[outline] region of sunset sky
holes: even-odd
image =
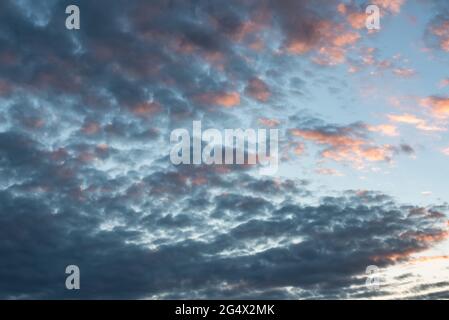
[[[91,1],[39,0],[1,0],[0,9],[0,299],[197,299],[344,299],[449,298],[449,2],[444,0],[374,0],[368,1],[298,0],[101,0]],[[275,176],[262,176],[254,165],[173,165],[170,161],[170,133],[176,128],[192,129],[192,121],[201,121],[204,129],[279,129],[279,170]],[[69,291],[64,287],[66,265],[78,265],[81,271],[81,290]],[[72,3],[80,7],[81,30],[67,30],[65,8]],[[381,8],[380,30],[367,30],[365,9],[369,3]],[[378,291],[366,288],[366,267],[378,265],[382,280]]]

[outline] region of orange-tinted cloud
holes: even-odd
[[[333,46],[329,47],[323,47],[318,50],[318,55],[311,60],[318,64],[332,66],[341,64],[345,62],[346,60],[346,50],[342,48]]]
[[[137,115],[140,116],[150,116],[160,111],[161,107],[159,103],[155,102],[147,102],[136,105],[132,108],[132,112]]]
[[[388,115],[389,120],[397,123],[401,123],[413,125],[418,129],[424,131],[445,131],[446,129],[436,126],[430,125],[423,119],[419,118],[414,115],[408,114],[404,114],[400,115]]]
[[[286,45],[286,52],[293,54],[299,54],[312,53],[312,61],[318,64],[331,66],[341,64],[345,62],[348,48],[356,43],[360,38],[360,34],[347,28],[342,24],[337,23],[331,20],[321,20],[312,22],[306,27],[310,30],[311,34],[304,36],[303,34],[298,35],[291,33]]]
[[[449,98],[436,96],[432,96],[432,97],[425,98],[420,100],[421,107],[422,106],[427,107],[431,109],[433,115],[439,118],[448,118],[449,116]]]
[[[394,262],[401,261],[409,259],[411,255],[419,251],[415,249],[409,249],[401,252],[388,253],[388,254],[383,255],[379,255],[372,257],[372,260],[376,262],[385,261]]]
[[[449,233],[447,230],[443,230],[432,234],[429,234],[421,232],[408,232],[401,236],[411,238],[420,242],[423,242],[427,244],[431,243],[440,242],[449,238]]]
[[[414,258],[413,258],[411,262],[427,262],[439,260],[447,260],[449,259],[449,255],[441,255],[437,256],[425,256]]]
[[[441,230],[433,233],[430,233],[411,231],[406,232],[400,235],[400,238],[409,239],[421,243],[421,249],[411,249],[400,252],[395,252],[384,255],[380,255],[373,257],[373,261],[384,261],[386,260],[394,262],[404,260],[408,260],[411,258],[412,261],[419,261],[421,258],[413,258],[410,256],[431,247],[436,244],[446,240],[449,238],[449,232],[446,230]],[[446,256],[440,256],[436,259],[446,259]],[[427,261],[425,258],[421,261]]]
[[[304,154],[305,150],[305,145],[302,143],[297,143],[293,145],[295,146],[294,147],[293,150],[294,154],[298,156]]]
[[[227,108],[231,108],[236,106],[240,104],[240,94],[237,92],[218,92],[212,93],[213,92],[209,93],[200,94],[194,97],[194,100],[201,104],[206,105],[214,105],[221,106]]]
[[[367,127],[369,131],[375,132],[379,132],[384,135],[389,136],[398,136],[399,134],[397,130],[397,127],[392,125],[378,125],[376,126],[369,126]]]
[[[365,28],[366,24],[366,14],[363,12],[351,12],[346,17],[349,24],[355,29],[360,29]]]
[[[257,38],[249,44],[249,47],[254,50],[259,52],[263,50],[265,47],[265,43],[259,38]]]
[[[82,129],[83,133],[88,134],[86,135],[91,135],[95,134],[100,130],[100,126],[98,123],[94,122],[89,122],[85,124]]]
[[[292,54],[302,54],[306,53],[312,49],[313,48],[313,44],[307,42],[299,39],[294,39],[290,41],[287,46],[287,51]]]
[[[413,76],[416,74],[415,70],[414,70],[410,68],[395,68],[394,70],[393,68],[393,73],[398,76],[401,77],[408,78]]]
[[[219,70],[223,71],[225,69],[226,61],[226,57],[222,52],[214,51],[212,52],[205,52],[201,53],[201,56],[210,64]]]
[[[337,7],[337,11],[346,18],[347,22],[355,29],[361,29],[365,28],[366,23],[367,15],[365,11],[359,7],[350,5],[346,5],[341,2]],[[380,12],[382,16],[386,13],[396,14],[400,12],[401,8],[405,1],[406,0],[372,0],[369,4],[374,4],[380,7]]]
[[[356,32],[354,32],[350,31],[336,36],[333,41],[333,44],[338,47],[341,47],[351,45],[355,43],[360,39],[360,35]]]
[[[373,65],[377,62],[374,56],[375,50],[377,49],[370,47],[363,49],[363,53],[362,60],[363,64],[368,65]]]
[[[265,26],[265,25],[256,21],[252,20],[248,20],[248,21],[243,22],[239,27],[231,36],[232,37],[234,41],[240,42],[244,40],[251,35],[253,35],[256,33],[261,31]]]
[[[332,31],[327,31],[326,38],[321,47],[317,50],[317,54],[311,59],[316,63],[322,65],[327,65],[331,66],[341,64],[345,62],[347,53],[347,47],[353,45],[360,39],[360,35],[357,32],[347,31],[346,32],[337,27]],[[338,35],[334,34],[335,30],[340,30]]]
[[[400,12],[402,6],[405,2],[405,0],[372,0],[371,3],[377,5],[382,9],[384,9],[394,14],[396,14]]]
[[[261,118],[257,121],[263,125],[269,127],[275,127],[279,125],[280,123],[281,122],[275,119]]]
[[[109,148],[108,144],[102,143],[101,143],[96,146],[96,150],[101,153],[106,152]]]
[[[261,80],[258,78],[253,78],[251,79],[250,79],[245,89],[245,93],[255,99],[261,102],[267,102],[271,95],[271,93],[266,83]]]
[[[449,21],[443,21],[437,25],[433,26],[430,28],[430,32],[438,38],[440,48],[445,51],[449,51]]]
[[[360,137],[352,135],[350,131],[338,133],[329,133],[317,130],[306,130],[294,129],[290,131],[293,136],[300,137],[306,140],[311,141],[320,145],[325,145],[326,149],[321,153],[324,158],[331,159],[335,161],[348,161],[358,165],[360,165],[365,161],[387,161],[391,159],[393,149],[390,145],[377,146],[373,145],[368,141]]]
[[[444,78],[446,79],[442,79],[439,84],[439,86],[443,88],[444,87],[449,86],[449,78]]]

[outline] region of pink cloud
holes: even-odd
[[[442,22],[438,24],[433,26],[430,28],[430,32],[438,38],[440,48],[445,51],[449,51],[449,21],[442,21]]]
[[[398,14],[400,12],[401,8],[405,2],[405,0],[372,0],[371,3],[379,6],[380,8],[385,9],[394,14]]]
[[[100,125],[98,123],[94,122],[89,122],[84,125],[82,129],[83,133],[87,134],[88,135],[92,135],[98,133],[100,129]]]
[[[401,77],[408,78],[413,76],[416,74],[415,70],[414,70],[410,68],[395,68],[394,70],[393,68],[393,73],[398,76]]]
[[[348,161],[360,166],[365,160],[370,162],[383,161],[389,161],[391,158],[393,149],[390,145],[377,146],[373,145],[368,141],[360,137],[353,136],[350,131],[339,133],[329,133],[316,130],[306,130],[294,129],[290,131],[293,136],[299,137],[327,147],[321,153],[324,158],[331,159],[335,161]]]
[[[424,131],[445,131],[446,129],[437,126],[431,125],[428,124],[426,120],[417,117],[417,116],[409,114],[393,115],[389,114],[391,115],[388,115],[389,120],[397,123],[401,123],[413,125],[418,129]]]
[[[240,104],[240,94],[237,92],[217,92],[213,93],[212,92],[208,93],[205,93],[194,96],[194,100],[201,104],[206,105],[215,105],[220,106],[226,108],[231,108],[236,106]]]
[[[258,78],[254,78],[250,79],[245,89],[245,93],[255,99],[261,102],[266,102],[270,98],[271,94],[267,84],[265,82]]]
[[[269,127],[275,127],[279,125],[280,123],[281,122],[275,119],[261,118],[257,121],[263,125]]]
[[[398,136],[399,134],[396,126],[384,124],[385,125],[369,126],[368,125],[368,130],[374,132],[379,132],[384,135],[389,136]]]
[[[147,117],[145,116],[150,116],[160,111],[161,107],[159,103],[155,102],[146,102],[144,103],[138,104],[132,108],[132,112],[137,115],[140,116]]]
[[[421,106],[426,107],[431,109],[432,114],[436,117],[440,118],[444,118],[444,119],[449,117],[449,98],[436,96],[430,96],[432,97],[425,98],[420,100],[420,102]]]
[[[439,84],[439,85],[441,88],[445,87],[449,85],[449,78],[444,78],[446,79],[442,79]]]

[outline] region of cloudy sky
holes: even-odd
[[[140,299],[233,298],[265,299],[340,298],[449,298],[449,168],[449,3],[443,0],[372,0],[381,10],[381,30],[366,30],[366,1],[301,0],[116,0],[112,1],[2,0],[0,4],[0,299],[109,298]],[[280,168],[276,176],[261,176],[255,165],[173,165],[170,161],[170,133],[177,128],[191,129],[194,120],[201,120],[204,128],[279,129]],[[65,8],[72,3],[80,6],[81,30],[65,29]],[[65,289],[65,267],[76,264],[81,269],[81,290]],[[376,291],[365,286],[367,266],[376,265],[380,271],[380,287]]]

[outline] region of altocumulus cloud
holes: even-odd
[[[57,173],[63,166],[44,156],[33,141],[21,141],[20,147],[9,142],[21,138],[2,135],[0,140],[2,148],[2,166],[14,169],[14,185],[1,191],[1,253],[4,258],[0,273],[2,298],[53,298],[58,297],[125,298],[248,297],[322,297],[345,296],[345,289],[362,282],[353,277],[363,273],[366,266],[375,263],[380,266],[386,266],[428,248],[442,239],[446,222],[440,208],[430,209],[398,205],[392,198],[379,193],[349,191],[337,197],[323,197],[317,205],[305,205],[300,202],[310,196],[306,182],[261,180],[253,177],[251,171],[204,167],[191,168],[187,166],[161,168],[137,180],[130,174],[119,179],[104,178],[98,169],[89,174],[91,182],[87,191],[75,187],[85,175],[78,173],[46,180],[38,174],[47,170]],[[83,289],[76,295],[62,287],[64,266],[75,262],[83,271]],[[36,179],[50,188],[60,185],[63,189],[56,192],[34,184]],[[9,156],[22,161],[10,162]]]
[[[282,96],[276,84],[276,69],[287,67],[295,55],[312,54],[333,36],[320,32],[321,28],[330,33],[338,19],[327,9],[338,4],[333,1],[320,1],[321,11],[311,9],[311,1],[230,1],[225,7],[216,1],[76,1],[82,12],[81,30],[69,32],[64,28],[65,8],[71,1],[0,1],[0,239],[0,298],[327,298],[359,296],[367,293],[353,288],[364,283],[359,277],[371,263],[386,268],[430,247],[446,238],[446,207],[424,208],[401,204],[381,192],[346,191],[330,197],[315,197],[307,181],[294,179],[270,179],[258,177],[255,169],[247,166],[172,166],[168,159],[168,133],[174,128],[189,126],[193,119],[218,128],[244,125],[279,112]],[[317,144],[332,155],[365,156],[376,148],[366,135],[366,125],[358,123],[345,127],[322,123],[304,115],[298,127],[298,117],[286,119],[299,137]],[[346,47],[358,40],[353,30],[338,30],[350,37],[329,43],[327,52],[338,52],[338,57],[327,54],[311,60],[327,66],[345,59]],[[64,290],[65,266],[77,264],[82,272],[81,291]],[[265,49],[276,51],[261,70],[254,62]],[[271,31],[282,34],[275,50],[267,42]],[[397,150],[390,146],[376,159],[389,160]],[[302,79],[289,79],[302,89]],[[251,110],[258,110],[253,120],[249,115]],[[404,146],[400,152],[413,152]]]

